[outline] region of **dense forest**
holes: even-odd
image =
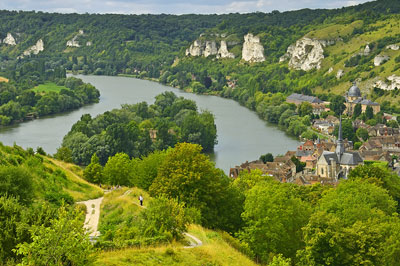
[[[179,97],[172,92],[165,92],[155,97],[155,103],[149,106],[146,102],[130,105],[123,105],[121,109],[112,110],[93,118],[88,114],[83,115],[80,120],[73,125],[70,131],[64,138],[62,145],[56,154],[57,158],[83,165],[89,165],[93,153],[97,154],[101,164],[105,164],[110,156],[123,152],[132,157],[136,158],[144,156],[155,150],[163,150],[173,146],[179,142],[186,142],[200,144],[206,153],[212,151],[216,142],[217,133],[213,115],[209,111],[198,112],[196,102]]]
[[[67,78],[65,69],[58,67],[51,69],[47,69],[44,60],[36,60],[38,61],[27,62],[19,64],[9,82],[0,82],[0,125],[8,125],[18,121],[36,118],[40,116],[48,115],[76,109],[86,104],[95,103],[99,101],[100,94],[98,90],[90,84],[85,84],[82,80],[72,77]]]

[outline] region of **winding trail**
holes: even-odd
[[[93,238],[100,236],[100,232],[97,230],[100,216],[100,209],[101,203],[104,197],[99,198],[85,201],[77,202],[77,204],[85,204],[87,209],[84,227],[88,232],[90,232],[89,236]],[[203,245],[202,241],[193,235],[186,232],[182,233],[191,240],[189,246],[185,246],[182,248],[193,248],[198,247]],[[119,197],[130,195],[131,190],[127,190],[124,194]],[[132,202],[136,205],[142,208],[147,208],[146,206],[142,206],[136,202]]]
[[[84,228],[88,231],[86,232],[90,232],[89,236],[92,237],[97,237],[101,234],[100,233],[97,229],[98,229],[99,220],[100,216],[100,206],[103,199],[103,197],[99,198],[80,202],[76,202],[79,204],[85,204],[87,209],[86,214],[85,222],[84,223]]]

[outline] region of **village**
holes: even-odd
[[[391,123],[370,125],[359,119],[353,119],[352,124],[352,130],[357,133],[360,128],[365,134],[357,144],[343,138],[342,116],[338,117],[330,114],[324,118],[319,116],[324,112],[329,111],[329,103],[321,100],[316,97],[293,93],[287,97],[286,102],[295,104],[297,106],[305,102],[310,103],[313,108],[313,113],[316,117],[312,122],[312,129],[325,139],[319,137],[315,140],[305,140],[293,151],[288,151],[283,155],[274,157],[270,154],[269,159],[261,158],[257,160],[243,163],[230,169],[229,176],[234,179],[243,171],[248,172],[257,169],[281,182],[294,183],[300,185],[311,185],[316,183],[336,185],[341,179],[347,179],[349,173],[358,165],[369,164],[383,165],[390,168],[400,176],[400,164],[398,160],[400,156],[400,132],[398,127],[390,127]],[[354,82],[345,96],[345,109],[343,114],[351,117],[357,107],[364,113],[369,109],[376,115],[381,111],[379,104],[361,96],[360,90]],[[392,121],[397,125],[396,117],[388,114],[383,114],[383,120]],[[335,128],[338,132],[335,138]]]

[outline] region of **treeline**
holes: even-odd
[[[60,78],[55,80],[56,85],[66,87],[57,92],[51,91],[35,92],[32,88],[28,89],[24,89],[17,84],[1,82],[0,85],[0,125],[8,125],[14,122],[30,119],[40,116],[58,113],[76,109],[86,104],[99,102],[100,93],[96,88],[90,84],[86,84],[82,80],[72,77],[67,78]]]
[[[217,133],[213,115],[209,111],[198,112],[196,102],[179,97],[171,92],[165,92],[155,97],[155,103],[149,106],[146,102],[130,105],[123,105],[121,109],[116,109],[105,113],[94,118],[87,114],[82,116],[80,120],[73,125],[69,133],[65,136],[61,147],[56,154],[58,158],[82,165],[89,165],[92,154],[96,153],[100,161],[104,165],[109,157],[121,152],[135,158],[145,156],[155,150],[162,150],[173,146],[179,142],[187,142],[201,144],[206,152],[212,151],[216,142]]]
[[[99,241],[99,246],[107,248],[138,246],[141,240],[156,243],[180,238],[186,224],[190,222],[199,223],[206,227],[228,231],[237,238],[236,248],[259,263],[273,265],[272,261],[279,261],[285,265],[360,265],[367,261],[373,265],[396,265],[400,263],[397,254],[400,250],[400,244],[397,240],[400,236],[399,201],[400,177],[389,170],[372,165],[359,166],[350,173],[349,180],[343,180],[336,186],[318,184],[311,186],[300,186],[288,183],[281,183],[257,170],[250,172],[242,172],[236,180],[230,179],[202,154],[200,146],[186,143],[181,143],[166,151],[154,153],[140,159],[130,159],[128,155],[120,153],[110,158],[103,168],[94,154],[91,164],[84,170],[84,176],[90,181],[112,185],[121,184],[143,188],[151,196],[159,199],[151,206],[152,214],[159,218],[158,227],[143,224],[143,215],[132,214],[128,216],[126,211],[117,212],[125,217],[119,221],[116,211],[106,216],[102,228],[105,234]],[[166,213],[166,209],[175,214],[174,219]]]

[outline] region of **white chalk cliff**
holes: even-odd
[[[206,58],[207,57],[210,55],[216,55],[218,51],[217,49],[216,42],[214,41],[206,41],[206,44],[203,54]]]
[[[29,55],[34,54],[36,55],[42,51],[44,51],[44,43],[42,39],[39,39],[36,44],[32,46],[23,52],[23,55],[19,56],[22,58],[25,56],[31,56]]]
[[[379,89],[386,90],[394,90],[395,88],[400,89],[400,76],[392,75],[388,77],[387,76],[387,80],[391,83],[389,84],[381,80],[377,81],[374,85],[374,87],[381,88]]]
[[[390,59],[390,57],[386,55],[377,55],[374,59],[374,64],[375,66],[379,66],[381,65]]]
[[[308,37],[303,37],[294,44],[289,46],[285,55],[280,58],[280,62],[284,61],[289,59],[289,67],[294,69],[308,71],[314,69],[320,69],[322,61],[324,58],[323,52],[324,53],[323,47],[327,45],[331,45],[333,43],[328,41],[306,38]]]
[[[217,58],[227,58],[234,59],[235,57],[236,56],[232,53],[228,51],[227,45],[226,41],[221,41],[221,45],[219,49],[217,54]]]
[[[13,37],[11,33],[7,33],[7,35],[5,39],[4,38],[3,43],[10,45],[15,46],[16,44],[15,38]]]
[[[84,35],[84,31],[83,30],[79,30],[78,34],[75,35],[72,39],[67,41],[66,46],[69,47],[76,47],[76,48],[80,47],[79,41],[77,41],[77,38],[82,35]],[[89,46],[91,45],[86,45]]]
[[[249,33],[243,37],[245,41],[243,45],[242,54],[242,59],[248,62],[261,62],[265,61],[264,50],[264,48],[260,42],[260,41],[259,37],[255,36],[252,35],[254,34]]]
[[[188,49],[186,49],[186,56],[201,56],[203,54],[204,48],[204,44],[199,40],[195,40],[193,44],[192,43]]]

